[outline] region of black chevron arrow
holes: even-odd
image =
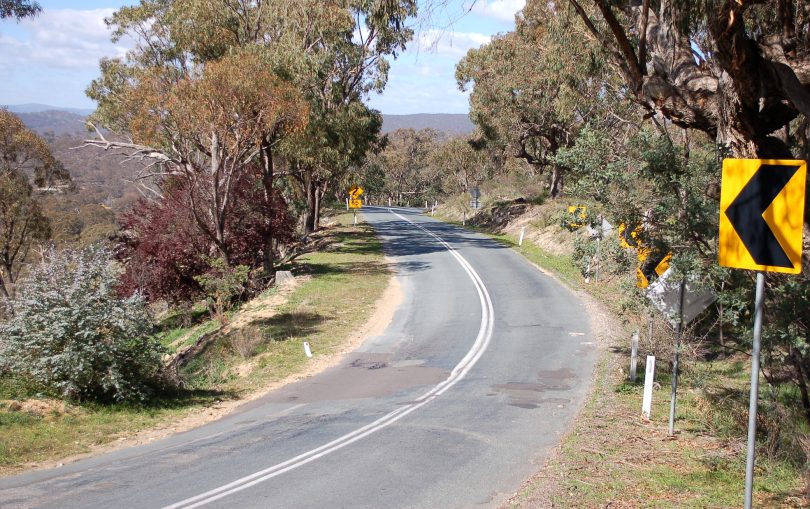
[[[725,212],[738,235],[756,263],[760,265],[791,268],[793,265],[762,215],[798,170],[800,166],[786,165],[774,165],[764,164],[759,168]]]
[[[652,282],[658,276],[656,269],[658,266],[666,257],[668,252],[660,249],[656,249],[647,257],[641,265],[640,269],[642,273],[646,278],[648,282]]]

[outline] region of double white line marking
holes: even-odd
[[[346,434],[328,443],[290,459],[206,492],[165,507],[164,509],[189,509],[199,507],[246,489],[325,456],[359,440],[394,423],[437,398],[464,378],[485,352],[492,338],[494,313],[490,296],[480,277],[470,264],[450,245],[439,236],[388,208],[388,211],[434,238],[447,249],[463,268],[472,281],[478,294],[481,307],[481,320],[478,334],[471,348],[455,367],[447,378],[413,401],[356,430]]]

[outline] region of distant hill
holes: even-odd
[[[399,129],[405,129],[409,128],[417,130],[427,128],[431,128],[449,135],[459,135],[472,133],[474,129],[474,125],[470,120],[467,114],[425,114],[391,115],[383,114],[383,123],[382,132],[387,133]]]
[[[25,113],[20,111],[16,113],[27,127],[42,135],[49,133],[58,136],[64,135],[79,136],[87,136],[85,125],[86,116],[71,112],[56,110],[45,110],[47,111]]]
[[[29,104],[13,105],[0,105],[0,107],[5,108],[9,111],[16,114],[25,113],[39,113],[49,111],[58,111],[67,112],[83,116],[90,115],[95,110],[84,108],[77,108],[57,107],[48,105],[33,103],[27,103]]]
[[[22,104],[1,106],[18,115],[28,127],[41,134],[52,132],[56,135],[68,134],[81,136],[85,132],[84,118],[92,113],[93,109],[69,108],[63,108],[40,104]],[[383,134],[399,129],[413,129],[417,130],[431,128],[450,136],[468,134],[474,131],[474,126],[467,114],[419,114],[397,115],[383,114]]]

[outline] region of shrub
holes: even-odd
[[[2,355],[11,371],[67,398],[103,401],[129,401],[146,399],[161,382],[163,348],[152,336],[152,321],[142,297],[138,293],[125,299],[119,297],[116,288],[120,271],[107,250],[96,248],[82,251],[51,251],[20,285],[15,296],[6,303],[10,319],[0,324],[0,337],[4,338]]]
[[[213,318],[224,324],[226,320],[225,312],[232,308],[232,302],[245,291],[245,286],[248,280],[250,269],[246,265],[229,266],[222,257],[209,259],[209,264],[211,268],[207,273],[200,276],[194,276],[199,285],[204,289],[209,310]]]

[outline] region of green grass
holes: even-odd
[[[213,395],[196,395],[190,393],[180,397],[157,400],[148,406],[124,405],[114,405],[110,406],[66,404],[64,410],[38,412],[10,411],[6,408],[0,408],[0,474],[8,474],[18,471],[27,463],[58,459],[67,456],[89,452],[93,446],[110,443],[121,437],[161,423],[171,422],[193,409],[211,403],[218,398]],[[47,404],[55,400],[41,400]]]
[[[342,226],[329,231],[333,247],[301,257],[290,268],[298,275],[310,275],[311,279],[296,288],[286,304],[277,309],[276,315],[262,323],[254,324],[266,338],[249,359],[256,366],[247,376],[238,376],[237,367],[246,361],[235,352],[227,338],[222,338],[186,368],[189,378],[186,390],[158,398],[145,405],[122,405],[68,404],[62,409],[58,401],[48,399],[26,388],[23,381],[0,378],[0,399],[37,399],[61,409],[42,413],[10,410],[7,403],[0,402],[0,475],[18,472],[27,463],[46,461],[91,451],[93,447],[110,443],[139,431],[170,423],[222,400],[237,398],[302,370],[311,360],[304,355],[302,343],[308,340],[316,357],[331,355],[340,349],[352,332],[367,320],[388,283],[390,273],[384,261],[380,243],[368,225],[351,226],[352,214],[344,214],[339,217]],[[186,335],[183,345],[189,344],[206,331],[218,326],[203,313],[197,313],[192,326],[182,327],[179,320],[170,321],[161,334],[161,341],[167,345]],[[270,289],[264,296],[274,295],[277,290]]]
[[[512,248],[533,263],[553,273],[567,284],[570,288],[580,288],[583,284],[583,278],[576,264],[572,261],[570,256],[564,255],[556,255],[546,251],[525,239],[522,246],[518,246],[518,240],[515,236],[506,234],[494,234],[488,233],[489,236],[506,246]]]
[[[332,244],[341,247],[312,253],[301,257],[294,268],[298,275],[311,275],[312,279],[296,288],[285,304],[276,309],[275,316],[252,324],[264,338],[253,356],[256,366],[247,377],[234,377],[233,373],[245,360],[224,342],[198,359],[188,370],[195,385],[200,381],[206,381],[200,386],[211,386],[239,393],[280,380],[303,369],[310,360],[304,354],[303,341],[308,342],[315,357],[332,355],[340,349],[347,337],[367,320],[388,283],[390,272],[384,261],[381,244],[369,226],[364,224],[352,225],[353,217],[350,212],[337,217],[341,226],[332,232]],[[217,359],[218,364],[210,364],[211,359]]]

